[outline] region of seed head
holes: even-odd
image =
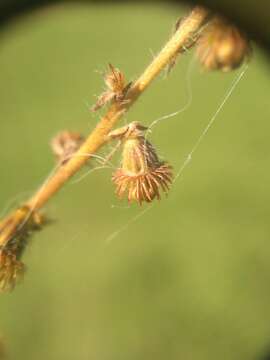
[[[118,69],[113,66],[114,65],[109,64],[109,71],[105,74],[104,79],[105,84],[107,89],[99,96],[95,105],[91,109],[91,111],[95,112],[109,102],[112,101],[123,103],[126,95],[131,85],[131,82],[127,84],[123,73]]]
[[[166,193],[167,193],[172,180],[172,167],[165,162],[159,160],[155,150],[148,140],[145,139],[143,132],[146,128],[137,122],[133,122],[128,126],[111,133],[111,137],[117,137],[121,135],[123,147],[121,167],[114,173],[112,179],[116,187],[116,193],[121,199],[127,192],[128,202],[137,201],[140,205],[144,202],[152,202],[155,198],[160,199],[160,189]]]
[[[215,16],[205,31],[198,40],[197,55],[204,69],[209,70],[220,70],[224,72],[230,71],[240,66],[243,62],[251,53],[250,43],[244,33],[235,26],[220,16]]]
[[[3,251],[0,251],[0,292],[7,291],[12,291],[15,286],[22,278],[25,271],[25,266],[21,261],[17,260],[16,255],[11,252],[6,252],[5,250],[1,250]]]
[[[43,225],[47,222],[43,215],[33,211],[27,206],[23,206],[18,209],[0,224],[0,292],[12,290],[17,283],[22,277],[25,271],[25,265],[20,260],[23,253],[33,233],[41,229]]]
[[[54,154],[57,160],[60,164],[65,164],[80,147],[84,141],[84,137],[79,133],[67,131],[62,131],[52,139],[51,143],[51,147]]]

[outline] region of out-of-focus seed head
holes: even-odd
[[[146,128],[137,122],[134,122],[127,126],[111,133],[111,137],[121,137],[123,146],[121,166],[113,175],[112,179],[116,187],[116,194],[121,198],[127,194],[128,200],[130,202],[135,201],[140,204],[153,201],[155,198],[160,199],[160,192],[161,190],[167,193],[172,180],[172,167],[168,164],[166,162],[160,161],[154,148],[149,141],[145,139],[143,132]]]
[[[80,133],[67,131],[62,131],[52,139],[51,143],[51,147],[54,154],[58,162],[62,164],[66,163],[72,156],[80,147],[84,141],[84,138]]]
[[[204,32],[198,40],[197,53],[200,62],[205,70],[220,70],[224,72],[230,71],[240,66],[251,53],[250,43],[245,34],[234,25],[229,22],[225,19],[219,16],[215,16]]]
[[[11,291],[20,280],[25,271],[25,266],[20,259],[33,233],[40,230],[47,221],[43,215],[31,210],[28,206],[22,206],[13,213],[5,220],[0,225],[0,292]]]
[[[0,251],[0,292],[9,291],[13,290],[13,289],[17,283],[21,280],[23,275],[25,271],[25,266],[21,261],[17,260],[16,255],[11,252],[6,252],[5,250],[1,250],[3,251]]]

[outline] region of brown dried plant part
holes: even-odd
[[[80,147],[84,141],[84,138],[80,133],[67,131],[62,131],[52,139],[51,143],[51,147],[54,154],[57,160],[60,164],[65,164]]]
[[[25,271],[25,266],[21,261],[17,260],[16,255],[11,252],[8,252],[4,250],[0,252],[0,292],[12,291],[14,289],[15,285],[19,283],[22,279]]]
[[[0,292],[11,291],[21,279],[25,271],[25,266],[20,259],[33,233],[40,230],[47,221],[44,216],[36,212],[32,212],[30,208],[26,206],[23,206],[18,209],[3,222],[0,225]]]
[[[222,17],[218,16],[215,16],[203,34],[198,41],[197,55],[201,64],[205,70],[220,70],[224,72],[227,72],[237,68],[251,55],[251,47],[250,42],[244,33],[234,25]]]
[[[94,112],[98,110],[109,102],[114,101],[122,103],[125,99],[127,93],[132,84],[131,82],[127,84],[124,75],[120,70],[116,68],[111,64],[109,64],[109,72],[106,73],[104,77],[105,84],[107,88],[98,98],[96,104],[90,110]]]
[[[121,166],[113,175],[112,179],[116,187],[116,194],[121,198],[123,198],[127,192],[128,202],[137,201],[140,205],[144,202],[152,202],[155,198],[160,199],[160,192],[161,190],[167,194],[170,185],[172,181],[172,167],[168,164],[166,162],[160,161],[154,148],[144,136],[144,132],[147,128],[143,126],[138,122],[133,122],[126,126],[111,132],[109,135],[110,138],[120,138],[123,146]]]

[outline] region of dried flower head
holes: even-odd
[[[204,69],[209,70],[219,70],[226,72],[234,69],[240,66],[243,62],[251,53],[250,42],[242,31],[225,19],[219,16],[215,16],[199,40],[197,50],[197,55]]]
[[[127,84],[123,73],[118,69],[113,66],[114,65],[109,64],[109,71],[105,74],[104,79],[105,84],[107,88],[98,98],[96,103],[91,109],[91,111],[95,112],[106,104],[111,101],[115,101],[121,103],[123,103],[127,93],[132,83],[131,82]]]
[[[51,143],[51,147],[53,152],[56,157],[57,161],[62,164],[65,164],[79,148],[82,144],[84,142],[84,138],[81,134],[74,132],[66,131],[62,131],[52,139]]]
[[[128,125],[112,132],[108,135],[112,138],[120,137],[122,142],[123,148],[121,166],[113,175],[112,179],[116,186],[116,193],[121,199],[127,192],[128,202],[135,201],[141,205],[144,202],[152,202],[155,198],[160,199],[160,190],[162,190],[166,193],[168,192],[170,183],[172,182],[172,167],[165,162],[160,161],[153,146],[150,143],[144,136],[144,132],[147,128],[137,122],[133,122]]]
[[[27,206],[23,206],[18,209],[0,224],[0,292],[12,290],[24,273],[25,269],[25,265],[20,260],[24,250],[27,245],[32,234],[36,231],[40,230],[47,221],[43,215],[33,211]]]
[[[6,291],[12,291],[15,286],[22,278],[25,271],[25,266],[21,261],[17,260],[15,255],[11,252],[9,252],[2,250],[4,251],[0,251],[0,290],[1,292]]]

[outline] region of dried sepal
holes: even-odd
[[[251,55],[251,49],[250,42],[244,33],[236,26],[220,16],[215,16],[210,23],[198,41],[197,54],[199,61],[205,70],[220,70],[224,72],[227,72],[237,68]]]
[[[65,164],[80,147],[84,141],[84,138],[80,133],[68,131],[62,131],[53,138],[51,142],[51,147],[54,154],[57,160],[60,164]]]
[[[133,122],[127,126],[112,132],[110,135],[112,138],[121,137],[123,148],[121,166],[113,175],[112,179],[116,187],[116,193],[118,197],[123,198],[127,193],[128,201],[130,202],[134,201],[139,203],[140,205],[144,202],[151,202],[155,199],[161,199],[160,191],[167,193],[172,180],[172,167],[168,164],[166,162],[160,161],[154,148],[148,140],[144,136],[143,131],[147,129],[137,122]]]
[[[47,224],[47,220],[43,215],[31,210],[28,206],[23,206],[18,209],[0,224],[0,292],[11,291],[20,280],[25,271],[25,266],[20,259],[33,233],[42,229],[43,225]]]
[[[127,85],[124,74],[120,70],[116,68],[111,64],[109,64],[109,70],[104,77],[104,81],[106,86],[106,90],[99,96],[95,105],[91,109],[91,111],[95,112],[108,103],[112,101],[123,103],[125,100],[126,95],[132,83],[130,81]]]

